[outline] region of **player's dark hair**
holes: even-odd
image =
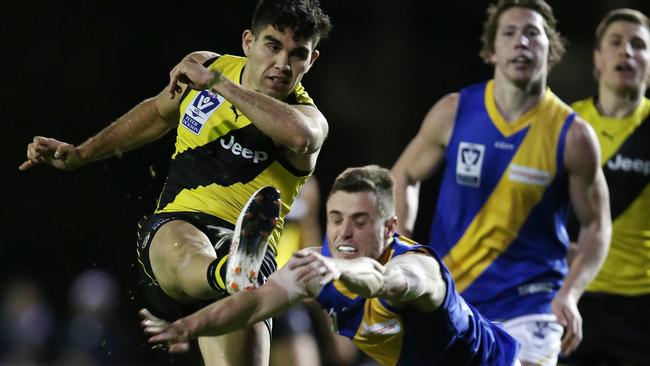
[[[382,218],[387,219],[395,215],[393,187],[394,187],[394,180],[389,170],[376,165],[366,165],[368,166],[348,168],[344,171],[336,178],[330,191],[329,196],[339,191],[351,193],[360,192],[370,192],[374,193],[376,197],[378,210]]]
[[[288,27],[295,33],[295,39],[304,40],[312,40],[314,48],[320,40],[326,38],[332,27],[329,16],[324,13],[321,8],[318,0],[260,0],[257,5],[253,17],[251,28],[254,34],[258,34],[270,24],[277,30],[282,31]]]

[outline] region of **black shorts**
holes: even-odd
[[[583,321],[583,340],[575,352],[569,358],[561,359],[560,363],[568,365],[612,365],[650,365],[650,295],[636,296],[625,296],[600,293],[585,292],[578,305]]]
[[[216,299],[181,302],[170,297],[161,289],[154,276],[149,257],[149,249],[152,239],[159,228],[169,221],[180,220],[190,223],[205,234],[214,246],[221,241],[222,245],[217,249],[217,257],[222,257],[228,254],[230,245],[230,236],[224,233],[223,229],[234,230],[233,225],[219,218],[207,214],[194,212],[170,212],[153,214],[140,220],[138,229],[137,250],[142,288],[150,304],[149,309],[151,313],[165,320],[172,321],[191,314],[215,301]],[[267,279],[277,268],[274,252],[269,244],[257,279],[260,286],[265,283]],[[272,322],[269,318],[265,323],[270,333],[272,329]],[[206,270],[206,282],[207,280],[207,268]]]

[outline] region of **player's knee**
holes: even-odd
[[[215,251],[207,237],[191,225],[180,221],[173,221],[164,225],[158,230],[151,243],[149,253],[149,260],[156,279],[163,290],[173,298],[184,297],[197,298],[205,298],[207,292],[202,283],[207,282],[205,271],[208,265],[216,256]],[[195,288],[199,289],[197,294],[193,294]]]
[[[169,263],[172,268],[182,265],[188,258],[197,255],[207,256],[212,257],[216,256],[214,249],[207,236],[191,224],[183,221],[172,221],[163,225],[156,233],[152,241],[150,248],[150,261],[162,264]]]

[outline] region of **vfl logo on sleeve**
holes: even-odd
[[[209,90],[203,90],[195,96],[195,98],[187,108],[183,116],[182,123],[189,130],[198,135],[207,121],[217,108],[225,99],[221,96]]]
[[[480,187],[481,170],[485,151],[485,146],[481,144],[476,144],[464,142],[460,142],[458,150],[456,173],[456,179],[458,184],[473,187]]]

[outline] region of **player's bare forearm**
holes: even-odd
[[[611,233],[611,221],[609,203],[609,195],[606,182],[600,164],[600,148],[592,129],[583,120],[577,120],[571,127],[568,138],[565,159],[569,175],[569,190],[572,204],[581,227],[574,259],[571,264],[571,269],[560,292],[572,295],[576,299],[580,297],[585,288],[595,276],[599,270],[607,254]]]
[[[323,115],[314,106],[293,106],[256,91],[250,90],[242,87],[225,78],[221,78],[212,87],[232,103],[244,114],[263,132],[279,144],[286,147],[295,152],[303,154],[311,154],[316,152],[320,149],[327,134],[328,128],[327,123]]]
[[[212,336],[224,334],[251,326],[261,321],[277,315],[283,312],[294,303],[303,299],[301,298],[291,298],[283,287],[270,280],[265,285],[252,291],[243,291],[227,297],[212,304],[184,318],[190,338],[202,336]]]
[[[579,238],[575,255],[571,264],[570,271],[565,280],[563,287],[563,291],[570,291],[574,297],[579,298],[588,284],[592,281],[600,269],[606,257],[608,252],[611,230],[608,225],[599,220],[598,222],[593,222],[582,229]]]
[[[115,155],[119,156],[123,153],[134,149],[154,141],[162,136],[174,127],[173,116],[169,116],[163,117],[159,109],[159,102],[153,97],[142,102],[94,136],[89,139],[78,147],[81,158],[83,164],[109,157]]]
[[[583,199],[585,204],[578,204],[573,206],[581,208],[575,210],[581,224],[581,228],[577,243],[574,257],[571,262],[570,271],[565,280],[562,291],[570,292],[575,298],[579,298],[588,284],[592,281],[600,269],[607,255],[611,236],[611,219],[610,215],[608,191],[602,171],[599,169],[592,185],[585,190]]]

